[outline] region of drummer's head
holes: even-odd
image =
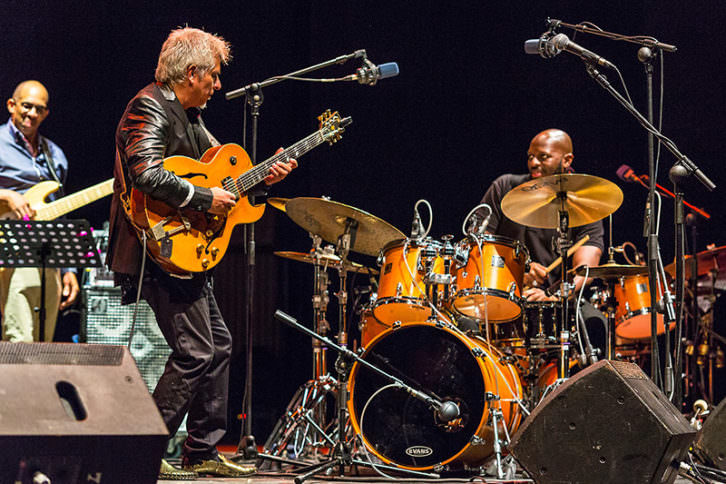
[[[530,174],[532,178],[534,178],[568,172],[574,157],[572,143],[570,136],[564,131],[557,129],[548,129],[539,133],[533,138],[529,147],[527,161]]]

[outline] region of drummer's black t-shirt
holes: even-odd
[[[529,174],[520,175],[506,174],[497,178],[488,189],[481,202],[489,205],[493,209],[486,231],[496,235],[506,236],[524,243],[529,252],[532,261],[547,266],[559,256],[556,249],[557,230],[553,229],[544,229],[524,226],[513,221],[503,214],[501,208],[501,200],[511,189],[531,179]],[[569,233],[570,240],[574,243],[587,234],[591,237],[584,245],[594,246],[604,250],[604,230],[602,220],[582,226],[570,228]],[[549,284],[556,282],[560,278],[559,269],[550,274]],[[481,216],[486,216],[486,209],[480,209]]]

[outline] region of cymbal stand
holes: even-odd
[[[291,441],[296,458],[305,457],[312,452],[313,457],[319,448],[327,446],[333,442],[324,430],[329,427],[327,420],[327,395],[336,391],[336,380],[327,372],[327,348],[320,340],[312,339],[313,357],[313,379],[300,386],[289,403],[284,414],[277,422],[264,446],[265,452],[261,457],[270,458],[283,455]],[[333,253],[333,246],[321,247],[322,238],[315,234],[310,233],[313,243],[312,254],[314,270],[314,285],[312,301],[315,328],[315,332],[323,336],[328,334],[330,327],[326,318],[327,306],[329,301],[328,292],[329,281],[326,262]]]
[[[557,244],[561,256],[562,264],[561,270],[562,274],[561,282],[560,299],[562,303],[562,319],[559,334],[559,340],[560,348],[558,366],[558,379],[564,379],[569,378],[569,344],[570,332],[568,327],[569,315],[568,301],[570,290],[570,284],[568,280],[568,264],[567,251],[570,246],[570,242],[567,236],[569,228],[569,214],[565,208],[565,203],[567,199],[567,191],[561,191],[556,194],[561,202],[561,208],[559,211],[559,218]]]
[[[347,389],[349,373],[354,361],[381,375],[412,396],[424,402],[435,412],[440,411],[444,403],[435,398],[406,384],[398,378],[389,374],[361,358],[343,345],[339,345],[309,329],[284,312],[277,310],[274,315],[275,318],[312,337],[321,341],[328,347],[338,351],[338,357],[335,365],[338,376],[339,390],[336,395],[336,400],[339,423],[336,435],[337,439],[328,460],[300,469],[305,473],[294,478],[294,484],[301,484],[306,480],[316,474],[332,469],[337,466],[339,477],[344,475],[345,466],[356,465],[377,468],[383,468],[429,478],[439,478],[439,474],[421,472],[403,468],[375,464],[354,458],[351,449],[352,441],[348,440],[344,424],[347,420],[347,410],[346,405],[348,397]]]

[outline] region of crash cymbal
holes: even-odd
[[[697,254],[697,274],[699,278],[704,277],[710,277],[711,271],[716,269],[716,280],[726,279],[726,246],[722,246],[717,248],[708,249]],[[693,256],[686,256],[684,264],[684,272],[686,280],[691,279],[690,261]],[[665,271],[675,279],[676,268],[674,262],[665,267]]]
[[[522,225],[539,228],[557,229],[559,222],[559,210],[566,210],[569,215],[569,227],[576,227],[597,221],[616,211],[623,202],[623,193],[617,185],[605,179],[585,174],[562,174],[532,179],[510,190],[502,199],[501,206],[503,213],[509,218]]]
[[[309,253],[285,251],[275,251],[274,254],[281,257],[307,263],[314,264],[315,260],[314,256]],[[376,275],[379,274],[377,270],[367,267],[352,261],[348,261],[345,266],[346,271]],[[341,260],[337,255],[331,254],[321,254],[320,257],[322,264],[330,268],[336,269],[340,268]]]
[[[648,273],[648,266],[632,265],[623,265],[612,263],[602,265],[589,267],[589,271],[587,271],[588,277],[604,279],[611,279],[623,276],[643,275]],[[580,266],[575,269],[576,274],[584,277],[586,274],[586,266]]]
[[[404,234],[386,222],[368,213],[344,204],[320,198],[297,197],[286,202],[286,212],[293,221],[307,231],[320,236],[326,241],[336,245],[339,237],[345,233],[347,224],[351,225],[351,235],[350,250],[367,255],[376,256],[385,245],[395,240],[405,238]]]
[[[266,200],[267,203],[277,209],[283,212],[286,212],[286,203],[290,200],[287,198],[275,197],[271,197]]]

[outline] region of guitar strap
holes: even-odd
[[[55,164],[52,157],[45,138],[40,137],[40,147],[45,159],[45,161],[52,178],[59,184],[58,194],[59,198],[65,196],[64,186],[57,173],[56,174]]]

